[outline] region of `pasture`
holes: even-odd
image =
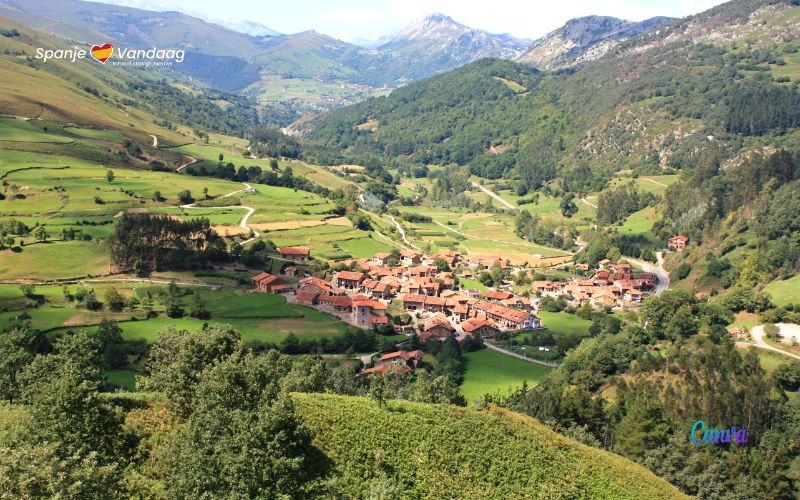
[[[497,394],[506,395],[509,391],[519,388],[525,381],[530,386],[534,386],[552,370],[550,368],[516,359],[487,349],[463,354],[464,366],[464,380],[461,386],[461,392],[470,403],[485,394]]]

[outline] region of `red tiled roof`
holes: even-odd
[[[506,292],[496,291],[490,290],[485,293],[487,298],[502,300],[507,299],[513,297],[513,294]]]
[[[296,294],[296,299],[299,303],[300,301],[307,302],[312,302],[317,298],[318,294],[310,292],[300,292]]]
[[[336,279],[341,279],[353,281],[360,281],[364,279],[364,274],[359,272],[346,271],[342,271],[336,274]]]
[[[387,324],[390,322],[389,321],[388,317],[382,316],[373,316],[369,318],[369,323],[372,324]]]
[[[444,327],[451,331],[455,330],[450,323],[443,319],[436,317],[432,317],[425,321],[422,329],[426,331],[438,326]]]
[[[392,366],[384,365],[383,366],[375,367],[364,370],[357,375],[360,376],[367,375],[373,373],[386,373],[390,371],[395,372],[403,373],[407,373],[411,371],[411,368],[405,365]]]
[[[384,355],[379,358],[380,361],[384,361],[392,359],[399,357],[407,361],[411,359],[420,359],[424,356],[424,352],[420,350],[410,351],[412,352],[402,351],[398,351],[390,353]]]
[[[464,331],[468,333],[471,333],[485,326],[497,329],[496,325],[492,322],[488,320],[476,318],[470,318],[461,323],[461,326]]]
[[[269,276],[270,276],[270,274],[263,272],[252,277],[251,280],[254,282],[259,282],[263,279]]]
[[[379,301],[371,300],[363,300],[359,301],[353,301],[353,307],[368,307],[374,310],[386,310],[387,306]]]
[[[405,294],[400,297],[404,303],[424,303],[427,297],[426,295],[416,294]]]
[[[334,307],[345,307],[352,306],[353,302],[351,298],[347,296],[335,296],[332,301]]]

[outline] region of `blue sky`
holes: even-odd
[[[292,33],[312,29],[345,40],[374,39],[397,30],[417,18],[433,12],[441,12],[464,24],[496,33],[507,32],[520,37],[537,38],[558,27],[571,18],[593,14],[613,16],[636,21],[659,15],[681,17],[702,11],[723,2],[719,0],[482,0],[231,0],[131,0],[114,2],[110,3],[143,4],[147,9],[158,3],[162,8],[179,5],[182,11],[201,13],[209,18],[256,21],[282,33]]]

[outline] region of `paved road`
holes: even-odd
[[[237,208],[246,209],[247,212],[240,222],[239,226],[245,230],[253,232],[254,236],[242,242],[241,246],[254,240],[259,237],[259,233],[248,226],[248,221],[254,212],[256,210],[252,207],[241,205],[222,206],[214,207],[197,207],[195,202],[190,204],[182,205],[179,208],[186,209],[201,209],[205,210],[214,209],[226,209]],[[227,198],[246,191],[252,191],[253,189],[249,183],[243,182],[242,183],[245,187],[244,189],[236,190],[219,198]]]
[[[495,193],[487,188],[475,182],[471,182],[473,186],[479,189],[509,209],[516,209],[517,207],[512,204]]]
[[[631,257],[623,256],[623,259],[630,263],[639,267],[645,271],[654,274],[658,277],[658,282],[655,289],[654,294],[659,295],[669,289],[670,283],[669,273],[663,269],[663,258],[660,251],[657,255],[659,262],[658,266],[650,263],[637,259]]]
[[[737,342],[737,344],[753,346],[773,351],[800,360],[800,355],[795,354],[775,347],[767,343],[764,339],[764,325],[760,325],[752,328],[750,332],[754,341],[753,343],[745,342]]]
[[[483,343],[487,348],[508,356],[512,357],[531,363],[549,367],[554,368],[559,365],[555,363],[551,363],[530,358],[524,356],[508,350],[497,346],[488,342]]]

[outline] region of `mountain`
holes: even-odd
[[[570,20],[562,27],[533,42],[526,52],[516,59],[520,63],[527,64],[543,70],[554,70],[579,64],[599,57],[606,53],[620,41],[628,38],[637,36],[675,21],[674,17],[656,17],[640,22],[632,22],[612,17],[598,16],[588,16]]]
[[[416,20],[395,34],[382,38],[376,42],[376,48],[389,55],[395,60],[395,65],[399,62],[415,70],[408,75],[410,79],[414,79],[457,67],[485,57],[494,57],[512,60],[522,54],[529,44],[529,40],[519,39],[507,34],[493,34],[466,26],[455,21],[450,17],[437,13]]]
[[[259,37],[280,35],[280,33],[260,23],[249,20],[238,20],[213,18],[192,9],[188,9],[178,4],[153,0],[104,0],[102,3],[139,9],[160,12],[174,11],[183,13],[229,29],[241,33]]]
[[[344,496],[356,498],[368,497],[369,487],[384,480],[412,498],[471,498],[484,497],[523,498],[559,493],[568,496],[595,498],[683,498],[678,491],[643,467],[613,454],[583,445],[554,433],[529,417],[499,409],[484,411],[449,406],[390,401],[384,408],[369,399],[332,395],[294,393],[292,397],[300,418],[314,436],[314,445],[331,460],[331,469]]]

